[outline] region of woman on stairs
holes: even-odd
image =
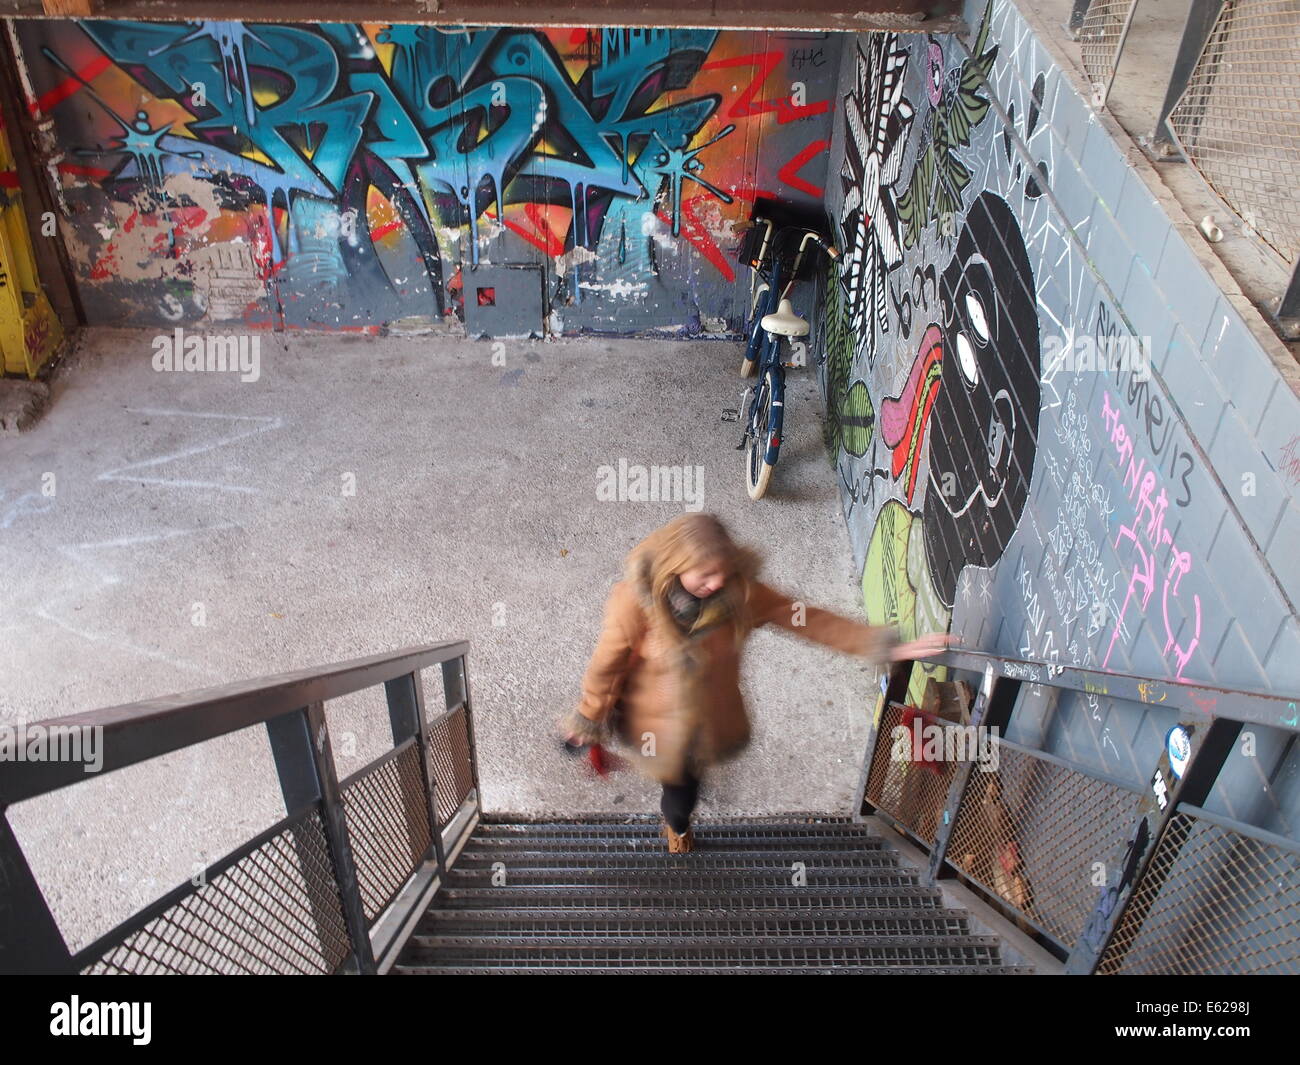
[[[584,679],[581,702],[561,723],[569,745],[590,745],[615,735],[629,748],[639,769],[662,784],[663,831],[671,853],[688,853],[694,845],[690,822],[704,768],[735,756],[747,745],[751,729],[738,684],[743,641],[754,629],[770,622],[815,642],[880,663],[928,657],[948,647],[950,637],[936,633],[901,645],[895,632],[794,601],[758,580],[759,555],[735,543],[717,517],[701,513],[683,515],[652,533],[629,553],[624,579],[614,585],[607,602],[603,629]]]

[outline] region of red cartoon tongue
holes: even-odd
[[[923,335],[919,351],[902,392],[895,398],[885,398],[881,405],[880,422],[882,438],[893,451],[892,472],[897,479],[910,464],[911,470],[907,486],[907,499],[910,504],[914,491],[918,464],[916,460],[922,446],[928,417],[939,387],[943,352],[941,330],[932,323]]]

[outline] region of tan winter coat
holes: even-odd
[[[677,783],[687,767],[696,770],[736,755],[750,740],[750,725],[740,690],[741,645],[733,615],[736,604],[743,604],[752,629],[771,623],[809,640],[881,663],[899,640],[893,628],[874,627],[820,608],[803,606],[745,572],[735,573],[709,603],[723,596],[721,620],[687,640],[662,630],[670,623],[651,607],[648,558],[632,557],[625,579],[615,584],[607,601],[603,629],[583,681],[581,702],[569,720],[570,731],[593,743],[612,733],[626,745],[640,769],[658,780]]]

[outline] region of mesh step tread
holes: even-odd
[[[617,837],[591,837],[569,836],[539,837],[472,837],[466,844],[465,852],[485,855],[506,852],[541,854],[560,853],[666,853],[666,842],[659,834]],[[742,834],[733,838],[703,837],[696,834],[696,847],[698,853],[781,853],[812,848],[828,853],[835,852],[873,854],[895,854],[884,842],[876,837],[803,836],[779,839],[757,839]]]
[[[566,821],[534,821],[505,814],[485,814],[478,824],[485,828],[592,828],[604,831],[647,826],[658,829],[662,819],[655,813],[636,814],[584,814]],[[830,814],[799,813],[795,814],[765,814],[760,817],[751,813],[746,817],[711,817],[698,819],[697,824],[730,827],[736,824],[755,824],[762,828],[796,828],[810,824],[820,824],[831,827],[866,828],[866,822],[856,821],[851,817],[836,817]]]
[[[806,869],[857,869],[865,871],[894,871],[900,869],[897,858],[890,854],[821,853],[802,850],[791,854],[774,854],[770,851],[730,853],[692,853],[688,855],[652,854],[601,854],[564,852],[535,855],[511,852],[496,854],[463,853],[456,858],[455,868],[468,870],[491,869],[499,864],[515,869],[566,871],[575,868],[607,870],[611,869],[670,870],[684,871],[753,870],[790,871],[793,862],[801,862]]]
[[[621,885],[616,890],[602,886],[568,887],[561,892],[550,886],[515,886],[509,888],[473,887],[453,887],[440,890],[434,901],[434,905],[489,906],[565,906],[589,898],[596,907],[625,907],[648,901],[679,907],[742,908],[762,905],[784,909],[803,904],[831,908],[851,908],[858,904],[881,908],[892,904],[909,908],[940,908],[941,894],[937,889],[917,885],[877,886],[865,897],[859,891],[827,891],[820,887],[785,888],[779,892],[724,891],[675,887],[657,888]]]
[[[509,884],[519,886],[549,886],[557,890],[572,886],[617,886],[630,883],[653,887],[680,885],[687,888],[725,890],[740,888],[748,890],[779,889],[792,886],[790,870],[766,870],[752,868],[707,870],[664,868],[587,869],[570,867],[566,869],[515,869],[508,872]],[[877,886],[906,886],[918,883],[915,874],[907,871],[871,870],[850,868],[826,871],[808,870],[809,885],[828,890],[839,888],[871,889]],[[493,871],[490,867],[479,869],[452,869],[447,875],[447,886],[492,886]]]
[[[656,820],[651,822],[600,824],[565,823],[527,824],[479,824],[474,831],[475,838],[502,838],[571,836],[587,838],[656,837],[661,834],[662,822]],[[802,836],[816,837],[880,839],[864,825],[851,823],[839,824],[766,824],[755,822],[720,823],[697,822],[692,825],[698,838],[732,838],[779,839]]]
[[[783,929],[802,925],[839,923],[867,927],[882,925],[906,927],[965,926],[969,913],[964,910],[952,909],[911,911],[892,908],[831,909],[815,910],[780,908],[700,908],[685,910],[676,908],[604,909],[554,907],[469,910],[429,910],[422,919],[419,930],[471,927],[491,924],[536,927],[576,927],[602,924],[634,927],[667,926],[678,927],[714,925],[723,921],[733,926],[768,925]]]
[[[659,964],[701,963],[779,965],[885,964],[977,967],[1000,964],[996,947],[980,945],[946,946],[873,946],[864,944],[847,947],[734,947],[679,945],[658,950],[645,944],[630,944],[623,946],[599,946],[586,950],[571,945],[535,948],[503,946],[498,951],[478,946],[438,950],[428,959],[435,964],[467,965],[498,964],[548,965],[621,963],[643,968]],[[403,962],[409,964],[416,959],[409,953]]]
[[[818,934],[748,935],[740,932],[717,934],[711,935],[677,934],[659,931],[640,934],[614,934],[596,933],[511,935],[485,931],[474,935],[416,935],[410,942],[410,955],[458,950],[490,951],[523,949],[534,950],[562,949],[587,951],[624,949],[660,953],[665,951],[694,953],[710,949],[739,949],[772,950],[837,948],[857,951],[955,949],[973,952],[995,950],[1000,944],[996,937],[977,937],[962,933],[952,934],[937,933],[913,935]]]
[[[1034,975],[1034,969],[1000,965],[960,966],[913,966],[907,965],[867,966],[844,964],[827,966],[778,964],[767,966],[716,964],[683,965],[677,964],[648,967],[637,967],[618,965],[588,965],[558,966],[543,964],[529,966],[485,962],[478,965],[466,966],[433,964],[422,966],[401,963],[391,971],[396,975],[479,975],[502,974],[535,975],[701,975],[722,972],[732,975],[858,975],[881,976],[908,975]]]

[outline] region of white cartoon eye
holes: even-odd
[[[970,341],[964,332],[958,332],[956,341],[958,361],[962,374],[970,385],[975,385],[978,380],[978,372],[975,351]]]
[[[968,319],[975,331],[977,342],[983,345],[988,343],[990,336],[990,331],[984,307],[977,294],[973,291],[966,294],[965,302]]]

